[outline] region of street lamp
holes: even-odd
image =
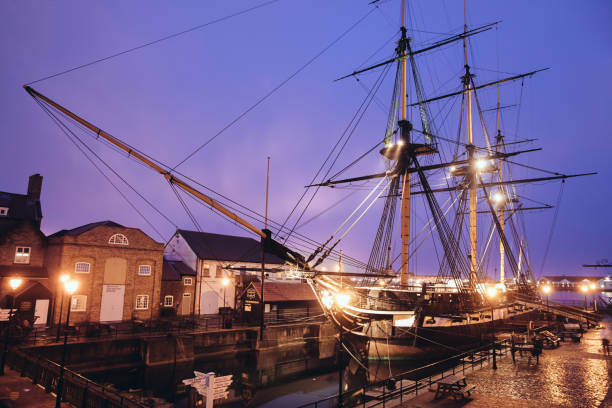
[[[60,374],[58,382],[58,386],[56,394],[56,408],[61,408],[61,404],[63,384],[63,377],[65,368],[65,364],[67,344],[67,337],[69,322],[72,296],[78,287],[78,282],[74,280],[66,280],[64,283],[64,288],[66,293],[70,295],[64,332],[64,341],[62,351],[62,356],[60,366]]]
[[[584,296],[584,308],[586,311],[587,307],[587,300],[588,286],[584,284],[580,286],[580,290],[583,292]]]
[[[489,287],[487,290],[487,295],[489,299],[491,307],[491,317],[493,346],[492,348],[493,356],[493,360],[492,369],[497,370],[496,355],[496,348],[495,343],[496,339],[495,335],[494,316],[494,305],[493,301],[497,295],[497,289],[494,287]]]
[[[58,342],[60,338],[60,334],[62,318],[63,309],[64,297],[64,291],[61,292],[60,303],[60,308],[59,319],[56,336],[56,340],[54,341]],[[66,274],[62,274],[59,279],[61,283],[65,285],[65,283],[69,280],[70,276]]]
[[[8,344],[10,336],[11,316],[13,312],[15,301],[15,292],[18,287],[23,283],[22,279],[18,278],[13,278],[9,280],[9,284],[13,292],[11,299],[11,306],[9,310],[7,325],[2,356],[0,364],[0,376],[5,375],[4,370],[7,352],[8,352]]]
[[[549,302],[549,295],[552,290],[551,286],[549,285],[544,285],[542,288],[543,293],[546,295],[546,300],[547,312],[550,313]],[[547,316],[547,320],[549,317],[550,316]]]

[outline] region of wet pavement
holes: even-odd
[[[487,367],[466,374],[467,383],[477,385],[472,399],[465,401],[456,401],[450,397],[440,400],[434,400],[434,392],[428,392],[402,405],[403,408],[441,408],[465,406],[471,408],[484,408],[529,407],[590,408],[599,407],[612,408],[612,359],[603,356],[601,338],[602,329],[591,329],[585,334],[580,343],[564,342],[560,348],[552,350],[544,350],[537,365],[533,357],[529,363],[526,358],[518,359],[515,365],[510,355],[499,360],[497,371]]]
[[[5,368],[5,375],[0,377],[0,408],[55,408],[55,394],[45,392],[40,386],[33,384],[29,378],[21,377],[18,372]],[[73,406],[67,403],[61,403],[62,408],[68,408]]]

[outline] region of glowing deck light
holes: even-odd
[[[496,283],[494,287],[496,291],[501,292],[506,292],[507,288],[506,288],[505,284],[501,283]]]
[[[486,160],[482,159],[477,159],[475,163],[476,167],[478,170],[482,170],[486,168],[488,164],[488,163]]]
[[[335,297],[336,303],[339,307],[344,307],[348,304],[350,297],[347,293],[345,293],[339,292],[341,293],[337,293]]]
[[[222,279],[222,282],[221,282],[224,287],[229,285],[230,281],[227,277],[226,277]]]
[[[580,288],[581,291],[585,293],[588,291],[588,287],[585,285],[581,285]]]
[[[595,290],[596,289],[596,285],[593,283],[592,283],[589,285],[591,290]]]
[[[488,288],[487,289],[487,294],[489,298],[492,298],[496,297],[497,293],[497,289],[494,287],[490,287]]]
[[[455,167],[457,166],[451,166],[449,170],[450,170],[451,173],[455,172],[457,168]]]
[[[549,285],[545,285],[542,287],[542,291],[546,294],[548,295],[552,290],[552,289]]]
[[[385,286],[385,281],[381,279],[381,280],[378,281],[378,285],[381,286]]]
[[[502,203],[503,202],[505,197],[504,196],[502,193],[498,191],[499,192],[495,192],[492,196],[493,201],[498,205]]]
[[[325,307],[329,308],[332,306],[333,302],[333,298],[331,295],[327,294],[322,296],[321,301],[324,305]]]
[[[398,146],[402,146],[404,145],[404,141],[401,139],[399,140],[398,140],[397,144]]]
[[[68,274],[62,274],[59,279],[60,281],[60,282],[64,283],[68,281],[70,277]]]

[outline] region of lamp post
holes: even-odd
[[[64,299],[64,291],[61,291],[60,304],[60,308],[59,319],[55,341],[59,343],[62,320],[63,307]],[[69,275],[65,274],[62,274],[59,279],[61,283],[65,285],[69,278]]]
[[[64,283],[64,288],[66,293],[70,295],[64,332],[64,341],[62,350],[62,354],[60,366],[60,374],[58,382],[58,386],[56,394],[56,401],[55,408],[61,408],[61,403],[63,387],[63,378],[64,374],[65,366],[67,343],[67,337],[69,322],[71,307],[71,301],[73,293],[75,292],[78,286],[78,282],[74,280],[66,280]]]
[[[586,312],[587,306],[587,297],[588,289],[587,285],[584,284],[580,286],[580,290],[583,292],[584,296],[584,308]]]
[[[491,313],[492,335],[492,345],[493,358],[492,369],[497,370],[496,355],[496,348],[495,344],[496,338],[495,334],[494,315],[494,305],[493,301],[497,295],[497,291],[495,287],[491,287],[487,289],[487,293],[491,307]]]
[[[11,306],[9,312],[7,324],[7,328],[4,341],[4,345],[0,365],[0,376],[5,375],[4,370],[7,352],[8,350],[8,344],[10,337],[11,316],[14,308],[15,302],[15,292],[18,287],[22,284],[22,279],[18,278],[14,278],[9,280],[9,284],[13,292],[11,302]]]
[[[549,320],[549,315],[550,311],[549,304],[549,295],[552,289],[550,285],[545,285],[542,287],[542,291],[546,296],[546,300],[547,316],[547,320]]]

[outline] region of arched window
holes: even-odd
[[[126,236],[122,234],[115,234],[110,237],[110,238],[108,242],[109,244],[122,245],[130,245]]]

